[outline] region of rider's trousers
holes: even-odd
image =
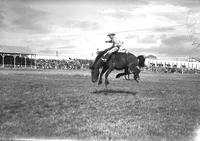
[[[119,47],[113,47],[111,50],[107,51],[106,55],[107,53],[110,54],[111,54],[118,51],[119,49]]]

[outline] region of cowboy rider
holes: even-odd
[[[108,47],[108,51],[102,56],[101,60],[104,62],[106,62],[110,56],[114,53],[118,51],[123,44],[124,43],[116,38],[114,33],[111,33],[107,35],[110,39],[109,41],[104,41],[107,43],[112,43],[112,45],[109,49]]]

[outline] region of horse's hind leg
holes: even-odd
[[[125,69],[124,73],[126,74],[125,77],[126,80],[130,80],[130,76],[129,76],[130,75],[130,72],[128,68]],[[126,76],[128,76],[126,77]],[[128,78],[127,78],[128,77]]]
[[[123,73],[118,73],[116,76],[116,78],[118,78],[122,76],[124,76],[126,80],[127,80],[131,79],[129,77],[130,72],[129,72],[128,68],[125,68]],[[127,77],[128,75],[128,79]]]
[[[118,73],[116,76],[116,78],[118,78],[124,75],[126,75],[126,73]]]
[[[130,69],[132,71],[134,80],[137,82],[140,82],[137,80],[140,80],[139,72],[140,74],[141,70],[136,66]]]

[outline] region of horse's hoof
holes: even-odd
[[[99,80],[98,85],[101,85],[102,83],[102,81],[100,81]]]
[[[105,83],[106,87],[109,83],[107,80]]]

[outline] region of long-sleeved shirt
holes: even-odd
[[[115,37],[112,37],[114,38],[109,41],[106,42],[111,43],[113,43],[112,47],[118,47],[122,46],[123,42],[119,40]]]

